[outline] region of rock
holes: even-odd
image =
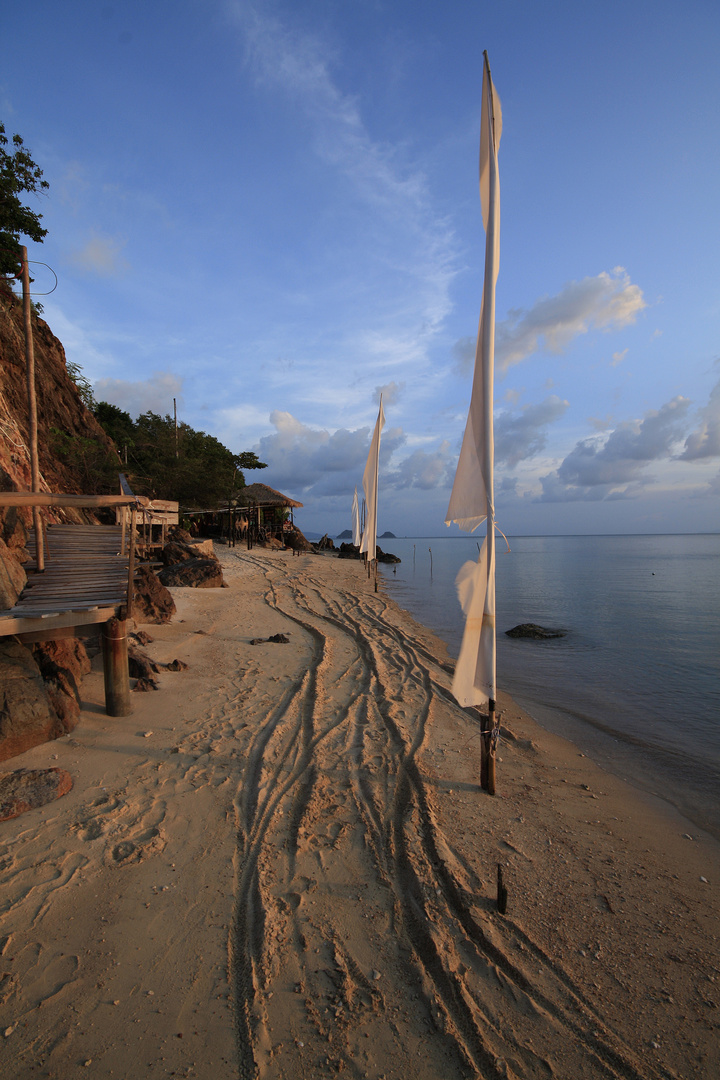
[[[359,547],[350,543],[342,542],[338,552],[338,557],[342,559],[361,559]]]
[[[63,796],[72,789],[73,783],[71,775],[65,770],[55,767],[47,769],[21,769],[0,776],[0,821],[11,819],[28,810],[42,806]]]
[[[32,644],[32,653],[44,679],[51,702],[66,731],[72,731],[78,722],[81,704],[81,685],[83,676],[89,673],[91,666],[84,644],[77,638],[66,638]]]
[[[505,632],[508,637],[515,638],[528,638],[538,640],[561,638],[567,636],[567,631],[560,629],[547,629],[535,624],[527,623],[525,624],[520,624]]]
[[[156,681],[152,679],[142,678],[138,678],[132,689],[135,692],[140,692],[157,691],[159,688]]]
[[[296,526],[293,526],[284,532],[284,539],[286,547],[296,550],[311,550],[312,546],[302,533]]]
[[[174,659],[174,660],[165,665],[166,670],[173,671],[181,671],[188,670],[188,665],[184,662],[178,659]]]
[[[394,554],[388,552],[384,552],[379,546],[376,546],[376,551],[377,561],[381,563],[392,564],[399,564],[402,560]]]
[[[17,558],[17,552],[9,549],[4,540],[0,539],[0,610],[7,610],[13,607],[26,583],[26,574]]]
[[[0,687],[0,760],[6,760],[32,747],[66,734],[75,724],[67,728],[56,712],[38,666],[30,650],[13,637],[0,638],[0,669],[2,676]]]
[[[190,532],[178,526],[176,526],[170,530],[171,541],[181,544],[189,544],[193,542],[193,538]]]
[[[133,632],[130,636],[136,640],[140,645],[146,645],[151,643],[155,640],[147,632],[140,630],[142,631]]]
[[[279,633],[266,638],[254,638],[250,640],[250,645],[256,645],[264,643],[289,643],[289,639],[286,635]]]
[[[175,565],[194,558],[205,558],[218,561],[214,553],[211,539],[198,543],[180,543],[176,541],[171,541],[162,550],[162,559],[166,566]]]
[[[133,646],[128,646],[128,658],[129,674],[131,678],[153,680],[152,675],[159,672],[158,665],[139,649]]]
[[[169,591],[160,581],[151,568],[142,565],[137,571],[134,590],[134,597],[132,609],[132,616],[135,621],[141,623],[149,623],[164,624],[170,621],[176,609],[174,601]]]
[[[158,576],[162,585],[173,587],[210,588],[222,587],[223,583],[222,568],[216,559],[196,558],[163,569]]]
[[[335,550],[334,541],[326,533],[320,540],[317,545],[318,550]]]
[[[190,548],[188,544],[171,541],[162,550],[162,561],[167,566],[175,565],[195,557],[195,553]]]

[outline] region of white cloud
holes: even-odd
[[[646,306],[641,289],[632,283],[624,270],[617,268],[611,273],[601,272],[598,276],[568,283],[560,293],[540,300],[528,311],[516,310],[509,313],[508,318],[496,325],[496,362],[501,372],[520,362],[541,348],[552,353],[562,353],[574,338],[593,329],[608,330],[621,328],[634,322],[637,316]]]
[[[180,406],[182,402],[183,379],[169,372],[155,372],[149,379],[135,382],[110,378],[105,378],[95,381],[93,388],[97,401],[106,401],[129,413],[134,419],[141,414],[150,411],[162,415],[172,415],[174,397]]]
[[[708,404],[699,411],[700,423],[697,429],[689,435],[686,441],[684,453],[680,455],[683,460],[695,460],[720,456],[720,381],[711,392]]]
[[[93,233],[82,248],[72,253],[70,258],[72,263],[83,271],[107,277],[120,275],[129,269],[129,263],[122,257],[121,252],[126,242],[113,237]]]
[[[405,382],[399,384],[393,381],[391,383],[376,387],[373,396],[373,400],[378,406],[382,395],[385,408],[397,404],[401,395],[405,388]]]
[[[678,395],[659,409],[648,412],[643,420],[634,420],[621,423],[606,437],[594,437],[579,441],[555,471],[542,478],[542,501],[567,501],[633,497],[641,491],[643,484],[654,483],[654,477],[647,470],[651,464],[669,460],[673,455],[673,449],[681,438],[690,401]]]
[[[522,460],[535,456],[546,446],[547,438],[546,428],[561,418],[569,406],[569,402],[553,395],[538,404],[526,406],[518,415],[505,412],[499,414],[494,423],[495,445],[495,459],[497,463],[505,463],[514,468]]]

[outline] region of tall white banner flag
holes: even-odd
[[[352,505],[352,526],[353,544],[355,547],[359,547],[361,540],[360,516],[357,487],[355,487]]]
[[[494,90],[486,53],[483,80],[480,149],[480,196],[486,237],[484,282],[470,407],[445,524],[456,523],[464,530],[473,531],[486,519],[487,534],[477,563],[467,562],[459,573],[456,584],[466,618],[463,640],[453,683],[453,694],[461,705],[483,705],[496,699],[495,615],[494,486],[493,476],[494,454],[493,417],[495,321],[495,294],[499,263],[500,201],[497,155],[502,126],[500,102]]]
[[[376,555],[378,486],[380,440],[385,421],[381,395],[379,410],[362,482],[366,501],[367,513],[365,526],[360,547],[361,554],[367,552],[369,562],[375,561]]]

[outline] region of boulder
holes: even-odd
[[[0,687],[0,761],[17,755],[34,746],[61,736],[73,728],[67,728],[56,712],[39,668],[30,650],[13,637],[2,637],[0,641],[0,669],[2,673],[2,683]]]
[[[26,575],[17,557],[18,550],[9,549],[4,540],[0,539],[0,610],[8,610],[14,606],[27,580]]]
[[[520,624],[505,632],[508,637],[515,638],[526,638],[538,640],[561,638],[567,636],[567,631],[560,629],[547,629],[535,624],[527,623],[525,624]]]
[[[77,638],[66,638],[32,644],[32,653],[44,680],[50,700],[58,716],[66,731],[72,731],[78,722],[81,705],[81,697],[80,690],[83,676],[89,673],[91,666],[84,644]]]
[[[171,541],[182,544],[188,544],[192,542],[193,538],[190,532],[178,526],[176,526],[170,530]]]
[[[214,588],[223,586],[222,568],[216,559],[200,558],[195,558],[163,569],[158,576],[162,586],[175,587]]]
[[[214,553],[211,540],[195,543],[180,543],[173,540],[162,549],[162,559],[166,566],[175,565],[194,558],[207,558],[219,562]]]
[[[378,562],[388,564],[399,564],[402,560],[394,554],[388,552],[384,552],[379,546],[376,546],[376,556]]]
[[[359,547],[350,543],[342,542],[338,552],[338,557],[342,559],[360,559],[361,557]]]
[[[46,769],[20,769],[0,776],[0,821],[11,819],[26,811],[42,806],[63,796],[72,789],[73,783],[71,775],[65,770],[58,768]]]
[[[171,594],[150,567],[142,566],[137,570],[134,588],[134,596],[132,608],[132,618],[139,623],[149,623],[164,624],[170,621],[176,609],[174,601]]]
[[[299,529],[294,526],[284,531],[284,539],[286,547],[296,550],[311,550],[312,546]]]

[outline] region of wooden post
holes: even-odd
[[[27,249],[24,245],[21,249],[22,255],[22,278],[27,390],[29,417],[29,443],[32,491],[36,493],[40,491],[37,434],[37,407],[35,381],[35,370],[29,273],[27,255]],[[38,572],[43,572],[45,568],[42,523],[39,506],[32,506],[36,546],[36,559]]]
[[[136,510],[136,508],[134,504],[131,509],[130,534],[129,547],[128,570],[127,597],[127,617],[132,619],[132,611],[134,592],[134,573],[135,551]]]
[[[125,716],[130,714],[132,710],[130,698],[128,654],[126,630],[127,626],[126,621],[112,618],[103,625],[102,640],[106,712],[111,716]]]
[[[121,521],[121,555],[124,556],[126,551],[127,516],[127,507],[120,507]]]
[[[489,710],[487,742],[487,789],[489,794],[494,796],[496,792],[496,774],[495,770],[496,762],[496,747],[497,737],[495,729],[496,720],[495,717],[495,710],[496,704],[494,700],[489,700]]]
[[[499,862],[497,865],[497,909],[501,914],[505,914],[507,910],[508,892],[503,880],[503,875],[502,866]]]
[[[489,741],[488,734],[489,718],[481,714],[480,720],[481,732],[481,773],[480,777],[481,783],[482,790],[488,790],[488,756]]]

